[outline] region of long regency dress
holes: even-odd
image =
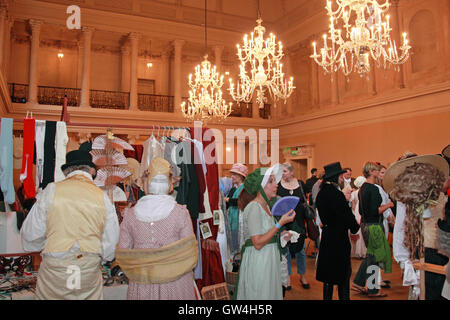
[[[188,212],[185,207],[177,204],[168,216],[160,220],[152,222],[146,222],[138,220],[133,209],[127,210],[120,226],[120,235],[118,245],[119,248],[135,249],[150,248],[159,248],[170,244],[193,234],[193,229],[191,220]],[[130,281],[128,289],[127,300],[195,300],[193,272],[188,272],[177,279],[171,282],[160,284],[140,284]]]
[[[252,246],[246,248],[240,266],[237,300],[283,300],[282,289],[281,268],[280,253],[276,243],[269,243],[259,250]],[[252,201],[246,207],[243,212],[244,226],[244,237],[247,241],[252,236],[264,234],[276,225],[273,217],[268,215],[267,213],[258,202]]]

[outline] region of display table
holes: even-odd
[[[104,300],[126,300],[128,285],[124,284],[122,285],[116,285],[105,287],[104,288]],[[26,290],[22,290],[22,291],[12,293],[11,298],[11,300],[33,300],[34,298],[34,293],[30,291]]]

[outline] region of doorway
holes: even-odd
[[[289,159],[291,160],[287,160],[292,164],[294,170],[294,174],[295,178],[302,180],[304,182],[309,178],[308,175],[308,160],[306,159]]]

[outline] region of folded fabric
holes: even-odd
[[[390,248],[389,244],[382,229],[380,225],[375,224],[373,225],[369,225],[369,242],[367,248],[367,254],[372,254],[375,258],[376,262],[381,263],[386,274],[392,272],[392,260]]]
[[[404,267],[403,286],[407,286],[418,285],[420,284],[420,270],[415,270],[410,260],[407,260],[404,265]]]
[[[0,151],[0,182],[1,190],[4,195],[4,201],[9,204],[13,204],[15,201],[15,191],[13,181],[13,119],[9,118],[2,118],[1,121]]]
[[[23,146],[22,167],[20,175],[20,181],[23,183],[26,196],[29,198],[34,198],[36,195],[36,191],[34,181],[32,176],[33,170],[34,147],[35,135],[35,118],[24,118],[23,137]]]
[[[280,241],[281,243],[281,247],[284,248],[290,240],[291,243],[295,243],[299,241],[298,240],[300,236],[300,234],[294,231],[291,230],[286,232],[290,234],[290,238],[291,239],[287,240],[284,238],[288,236],[285,233],[284,237],[282,234]]]
[[[129,249],[117,248],[115,253],[117,262],[129,279],[135,282],[145,284],[165,283],[173,281],[185,274],[192,271],[196,264],[198,256],[197,241],[194,235],[192,235],[160,248],[148,249]]]

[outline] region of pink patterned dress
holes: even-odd
[[[185,207],[177,204],[167,217],[157,221],[151,222],[144,222],[137,219],[133,209],[129,209],[124,214],[124,218],[121,224],[118,248],[130,249],[157,248],[168,245],[176,241],[193,234],[193,228],[189,213]],[[162,284],[139,284],[130,280],[127,295],[128,300],[195,300],[193,272],[189,272],[174,281]]]

